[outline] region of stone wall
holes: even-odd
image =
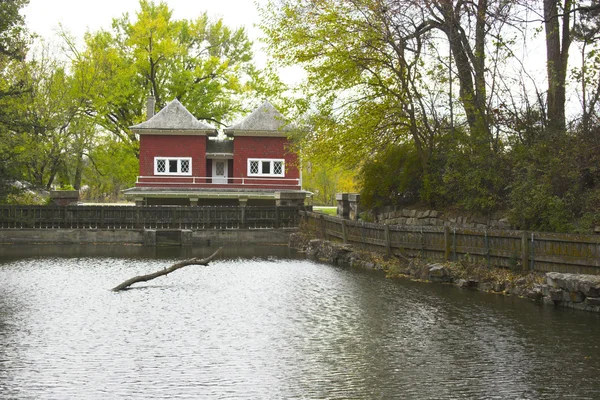
[[[469,216],[444,213],[434,210],[398,209],[384,211],[376,215],[375,219],[380,223],[388,225],[434,226],[448,226],[464,228],[477,228],[482,229],[486,228],[507,229],[511,229],[511,225],[506,218],[498,219],[483,217]]]

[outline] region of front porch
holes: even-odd
[[[232,185],[204,184],[199,184],[198,188],[191,188],[188,183],[185,187],[158,187],[154,186],[142,187],[138,186],[124,191],[125,197],[131,201],[135,201],[137,206],[158,205],[193,206],[303,206],[306,199],[313,194],[303,190],[290,190],[242,187],[237,188]]]

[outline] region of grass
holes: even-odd
[[[337,212],[337,207],[331,206],[314,206],[313,209],[316,213],[317,212],[323,213],[327,215],[335,216]]]

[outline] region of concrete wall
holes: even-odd
[[[90,229],[0,229],[0,244],[28,244],[43,243],[48,244],[57,243],[87,244],[92,243],[139,244],[155,245],[166,244],[180,244],[173,240],[174,233],[180,231],[168,230],[169,234],[159,230],[158,235],[155,230],[112,230]],[[297,232],[298,228],[287,228],[285,229],[265,229],[213,230],[181,231],[180,238],[184,245],[233,244],[287,244],[292,233]],[[165,240],[160,239],[164,236]]]
[[[192,232],[192,244],[196,245],[219,244],[233,243],[244,244],[288,244],[290,235],[295,232],[299,232],[299,228],[287,228],[285,229],[262,229],[246,230],[242,229],[234,230],[216,230],[212,231],[206,230]]]
[[[28,244],[41,243],[71,243],[75,244],[92,243],[112,243],[135,244],[144,244],[144,238],[143,231],[137,230],[114,230],[80,229],[0,229],[0,243]]]

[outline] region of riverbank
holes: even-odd
[[[378,253],[362,251],[351,246],[319,239],[314,239],[302,233],[295,233],[290,236],[290,247],[306,253],[308,257],[339,265],[364,268],[382,271],[388,278],[395,279],[403,278],[454,285],[462,289],[475,290],[503,295],[522,297],[549,306],[570,308],[585,311],[600,313],[600,276],[551,272],[547,273],[518,271],[466,262],[431,262],[417,258],[410,259],[386,257]]]

